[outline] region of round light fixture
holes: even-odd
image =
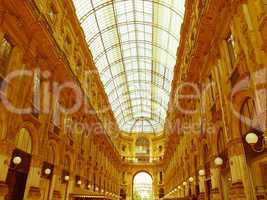
[[[181,190],[181,186],[178,186],[178,190]]]
[[[215,165],[219,166],[223,165],[223,159],[220,157],[216,157],[214,161]]]
[[[191,183],[195,180],[193,179],[195,178],[191,177],[187,180]]]
[[[91,187],[91,185],[89,183],[87,187],[89,190]]]
[[[183,184],[185,187],[187,184],[187,182],[184,181]]]
[[[69,181],[70,178],[69,175],[65,175],[64,178],[65,181]]]
[[[249,132],[249,134],[248,132],[245,138],[245,139],[248,144],[256,144],[258,142],[259,138],[257,134],[253,132]]]
[[[81,185],[82,183],[82,181],[81,180],[77,180],[77,185]]]
[[[48,168],[44,170],[45,175],[50,175],[52,172],[53,171],[49,168]]]
[[[12,162],[16,165],[18,165],[22,162],[22,158],[19,156],[15,156],[12,161],[14,161]]]
[[[204,176],[205,174],[205,170],[201,169],[200,171],[199,169],[199,176]]]

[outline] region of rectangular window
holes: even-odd
[[[55,128],[56,127],[60,127],[61,120],[61,116],[59,110],[59,103],[57,102],[55,102],[53,110],[52,118],[52,122]]]
[[[52,3],[48,12],[49,19],[50,19],[53,25],[56,23],[57,17],[57,13],[58,13],[56,8]]]
[[[228,53],[230,61],[230,65],[232,65],[229,67],[233,68],[236,60],[235,45],[235,43],[233,35],[230,33],[226,40]]]
[[[33,87],[33,101],[32,114],[37,118],[39,118],[40,100],[40,86],[41,84],[40,71],[38,67],[34,72],[33,82],[34,86]]]
[[[162,184],[163,180],[163,174],[161,170],[160,173],[160,179],[159,183]]]
[[[209,76],[209,80],[210,88],[209,86],[210,94],[210,100],[211,102],[209,103],[213,104],[215,100],[215,94],[214,90],[215,86],[216,86],[214,81],[213,80],[212,75]]]
[[[5,75],[6,71],[7,65],[9,61],[13,47],[12,45],[7,38],[7,36],[4,36],[2,40],[0,42],[0,71],[1,75]]]
[[[67,33],[65,40],[64,47],[67,53],[70,53],[72,46],[72,40],[70,35],[68,34]]]

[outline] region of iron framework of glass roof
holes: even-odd
[[[77,15],[85,34],[88,45],[93,55],[94,61],[98,70],[114,114],[120,129],[125,132],[159,132],[163,131],[173,76],[173,71],[176,61],[176,53],[180,38],[180,29],[183,18],[185,0],[73,0]]]

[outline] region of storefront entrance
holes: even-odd
[[[10,165],[6,181],[7,184],[9,189],[9,192],[6,198],[6,200],[23,200],[29,169],[30,167],[31,155],[20,150],[16,149],[13,153],[12,158],[10,162]],[[20,160],[21,158],[21,163],[18,164],[18,160]]]

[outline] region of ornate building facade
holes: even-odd
[[[246,200],[267,199],[267,34],[267,0],[186,0],[180,12],[180,2],[159,0],[108,1],[82,0],[1,0],[0,5],[0,87],[0,200],[48,200],[91,199],[152,200],[167,199]],[[135,196],[135,176],[142,171],[148,173],[152,177],[151,197]],[[102,56],[106,57],[109,74],[101,75]],[[172,38],[179,38],[178,49],[169,38],[166,42],[162,31]],[[112,58],[116,57],[116,52],[110,56],[110,51],[118,48],[121,58],[111,63]],[[175,65],[172,72],[169,62],[173,56],[170,48],[175,50]],[[113,90],[117,97],[112,100],[112,93],[108,93],[108,86],[111,82],[114,86]],[[125,70],[129,65],[136,63],[144,68]],[[118,5],[125,2],[132,2],[131,6],[127,4],[120,10]],[[114,68],[125,68],[115,76]],[[138,77],[139,82],[130,81],[131,75]],[[137,117],[129,118],[129,112],[137,112]],[[128,49],[124,49],[124,45],[134,42],[136,46],[129,45]],[[109,47],[104,45],[118,40],[118,44],[113,44]],[[122,32],[127,32],[128,38],[125,42]],[[130,38],[131,32],[135,32],[136,38]],[[166,65],[162,72],[156,69]],[[124,88],[126,92],[120,94],[120,88]],[[140,93],[140,97],[133,95],[136,91]],[[117,112],[115,104],[122,109]],[[125,56],[128,51],[132,53],[129,57]],[[168,18],[169,11],[174,17]],[[94,27],[99,33],[93,34]],[[94,35],[90,39],[88,31]],[[93,46],[97,39],[101,42]],[[133,22],[129,19],[132,12]],[[140,12],[143,20],[138,19]],[[126,17],[126,22],[119,22]],[[112,34],[119,35],[113,39]],[[150,52],[153,58],[147,57]],[[159,54],[161,50],[167,54]],[[112,32],[106,38],[105,34]],[[127,25],[127,29],[120,28]],[[151,94],[148,98],[145,93]]]

